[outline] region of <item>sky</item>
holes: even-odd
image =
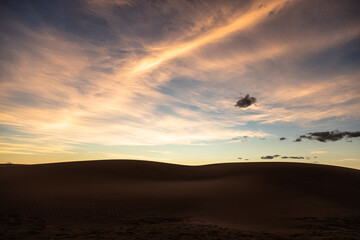
[[[142,0],[51,0],[1,1],[0,5],[0,162],[29,164],[101,159],[138,159],[192,165],[228,162],[301,162],[349,167],[360,169],[360,14],[359,0],[216,0],[179,1],[173,0],[146,1]]]

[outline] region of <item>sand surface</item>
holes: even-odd
[[[126,160],[91,161],[34,165],[0,165],[0,239],[360,239],[360,170],[313,164],[295,163],[237,163],[200,166],[184,166],[144,161]]]

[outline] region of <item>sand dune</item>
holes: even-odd
[[[6,230],[2,233],[7,238],[21,238],[21,236],[37,239],[53,237],[60,239],[64,238],[87,239],[91,238],[126,239],[250,239],[255,237],[259,239],[284,238],[294,239],[315,238],[328,235],[336,238],[360,236],[358,229],[360,220],[360,171],[352,169],[321,165],[298,163],[235,163],[200,166],[185,166],[143,161],[123,160],[93,161],[34,165],[0,165],[0,205],[1,223]]]

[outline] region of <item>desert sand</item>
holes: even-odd
[[[0,239],[360,239],[360,170],[315,164],[295,163],[229,163],[199,166],[186,166],[154,162],[133,160],[100,160],[90,161],[29,165],[4,164],[0,167]]]

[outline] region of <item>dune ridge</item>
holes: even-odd
[[[40,219],[49,225],[78,224],[92,224],[115,221],[130,222],[142,222],[138,219],[169,219],[176,222],[184,218],[188,221],[208,223],[230,229],[273,231],[299,228],[304,219],[357,219],[360,211],[360,170],[323,165],[298,163],[230,163],[199,166],[188,166],[136,160],[100,160],[90,161],[29,165],[1,165],[0,170],[0,215],[5,216],[17,215],[27,218],[32,217]]]

